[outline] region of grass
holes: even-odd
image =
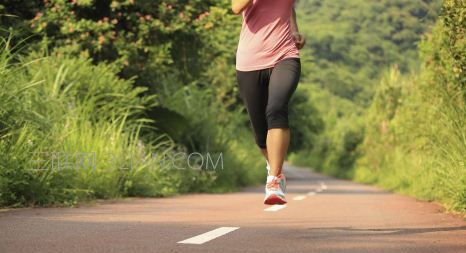
[[[135,87],[132,79],[123,79],[118,76],[120,69],[116,65],[107,63],[93,64],[88,56],[84,54],[78,57],[64,54],[62,50],[56,50],[50,53],[45,49],[30,52],[11,47],[11,38],[0,42],[0,144],[0,207],[6,207],[63,205],[68,206],[96,199],[108,199],[135,196],[163,197],[192,192],[226,192],[236,190],[240,187],[260,183],[263,173],[262,160],[258,159],[259,151],[255,146],[251,132],[244,124],[246,115],[240,110],[225,112],[220,104],[213,104],[212,94],[194,85],[187,85],[185,89],[162,94],[146,95],[147,88]],[[199,152],[206,158],[207,152],[216,161],[222,153],[224,168],[193,170],[164,169],[160,166],[149,167],[143,162],[136,168],[125,170],[119,168],[121,153],[121,168],[129,168],[137,164],[143,152],[146,161],[151,161],[152,153],[160,159],[165,153],[170,160],[177,152]],[[156,121],[163,122],[164,118],[146,117],[146,111],[161,104],[183,115],[189,128],[179,132],[182,140],[175,140],[153,126]],[[75,169],[77,152],[96,152],[95,169]],[[71,154],[69,158],[74,168],[53,169],[52,152]],[[177,160],[178,166],[187,167],[187,156]],[[191,167],[197,167],[203,162],[199,159],[190,159]],[[108,153],[116,154],[116,168],[112,169],[113,163]],[[33,154],[29,152],[49,152],[46,154]],[[231,117],[217,117],[221,114]],[[47,160],[39,162],[30,160]],[[163,95],[165,100],[159,98]]]

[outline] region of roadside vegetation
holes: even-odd
[[[424,200],[441,202],[450,210],[466,212],[466,64],[466,2],[458,0],[434,1],[408,1],[398,0],[369,3],[328,1],[305,1],[301,3],[301,15],[310,23],[305,28],[306,33],[315,35],[310,39],[309,54],[313,57],[311,66],[307,68],[309,85],[308,90],[311,101],[315,103],[324,120],[325,130],[317,138],[314,149],[300,151],[291,157],[295,163],[308,165],[327,174],[379,185],[388,189],[417,197]]]
[[[265,163],[254,143],[251,128],[237,89],[234,64],[242,18],[231,13],[229,0],[181,1],[177,0],[148,2],[129,0],[101,1],[27,0],[0,5],[0,207],[71,205],[91,199],[131,196],[167,196],[191,192],[229,192],[244,186],[264,183]],[[374,184],[426,200],[439,201],[451,210],[466,211],[466,3],[460,0],[398,0],[368,1],[298,0],[298,19],[300,31],[306,35],[307,43],[301,54],[303,60],[301,82],[291,102],[290,117],[292,132],[289,160],[296,164],[308,166],[326,174]],[[53,169],[52,151],[72,154],[69,159],[76,166],[76,152],[96,152],[96,169]],[[166,153],[168,164],[175,153],[186,153],[177,157],[176,164],[186,170],[164,169],[157,162],[152,170],[152,154],[161,160]],[[191,156],[189,165],[203,168],[197,171],[188,167],[187,156],[195,152],[201,154]],[[108,153],[115,153],[116,169],[106,169],[113,166]],[[213,168],[220,156],[224,164]],[[141,162],[141,153],[149,165]]]

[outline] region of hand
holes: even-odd
[[[304,47],[305,43],[305,37],[301,34],[297,32],[293,33],[293,38],[298,49],[302,49]]]

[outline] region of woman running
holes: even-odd
[[[301,72],[301,64],[299,50],[305,45],[305,39],[299,32],[296,20],[296,14],[294,8],[295,0],[232,0],[232,11],[236,14],[242,13],[243,22],[238,46],[236,54],[236,73],[240,94],[248,113],[250,122],[255,135],[255,142],[260,149],[266,160],[268,174],[266,182],[264,204],[283,204],[287,202],[285,198],[286,179],[282,172],[282,168],[290,140],[290,134],[288,118],[288,106],[290,99],[297,87]]]

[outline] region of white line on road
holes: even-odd
[[[303,195],[300,195],[295,197],[294,196],[293,200],[299,200],[297,201],[305,199],[307,197]]]
[[[311,196],[313,195],[316,195],[316,192],[311,191],[306,194]]]
[[[327,185],[323,182],[320,182],[321,188],[325,190],[326,188],[327,190]]]
[[[239,227],[221,227],[211,231],[192,237],[182,241],[177,242],[177,243],[190,244],[202,244],[209,241],[226,234],[233,231],[237,229],[239,229]]]
[[[316,192],[321,192],[322,190],[323,189],[320,188],[316,189]]]
[[[264,209],[264,211],[277,211],[282,209],[286,207],[286,204],[282,205],[274,205],[268,208]]]

